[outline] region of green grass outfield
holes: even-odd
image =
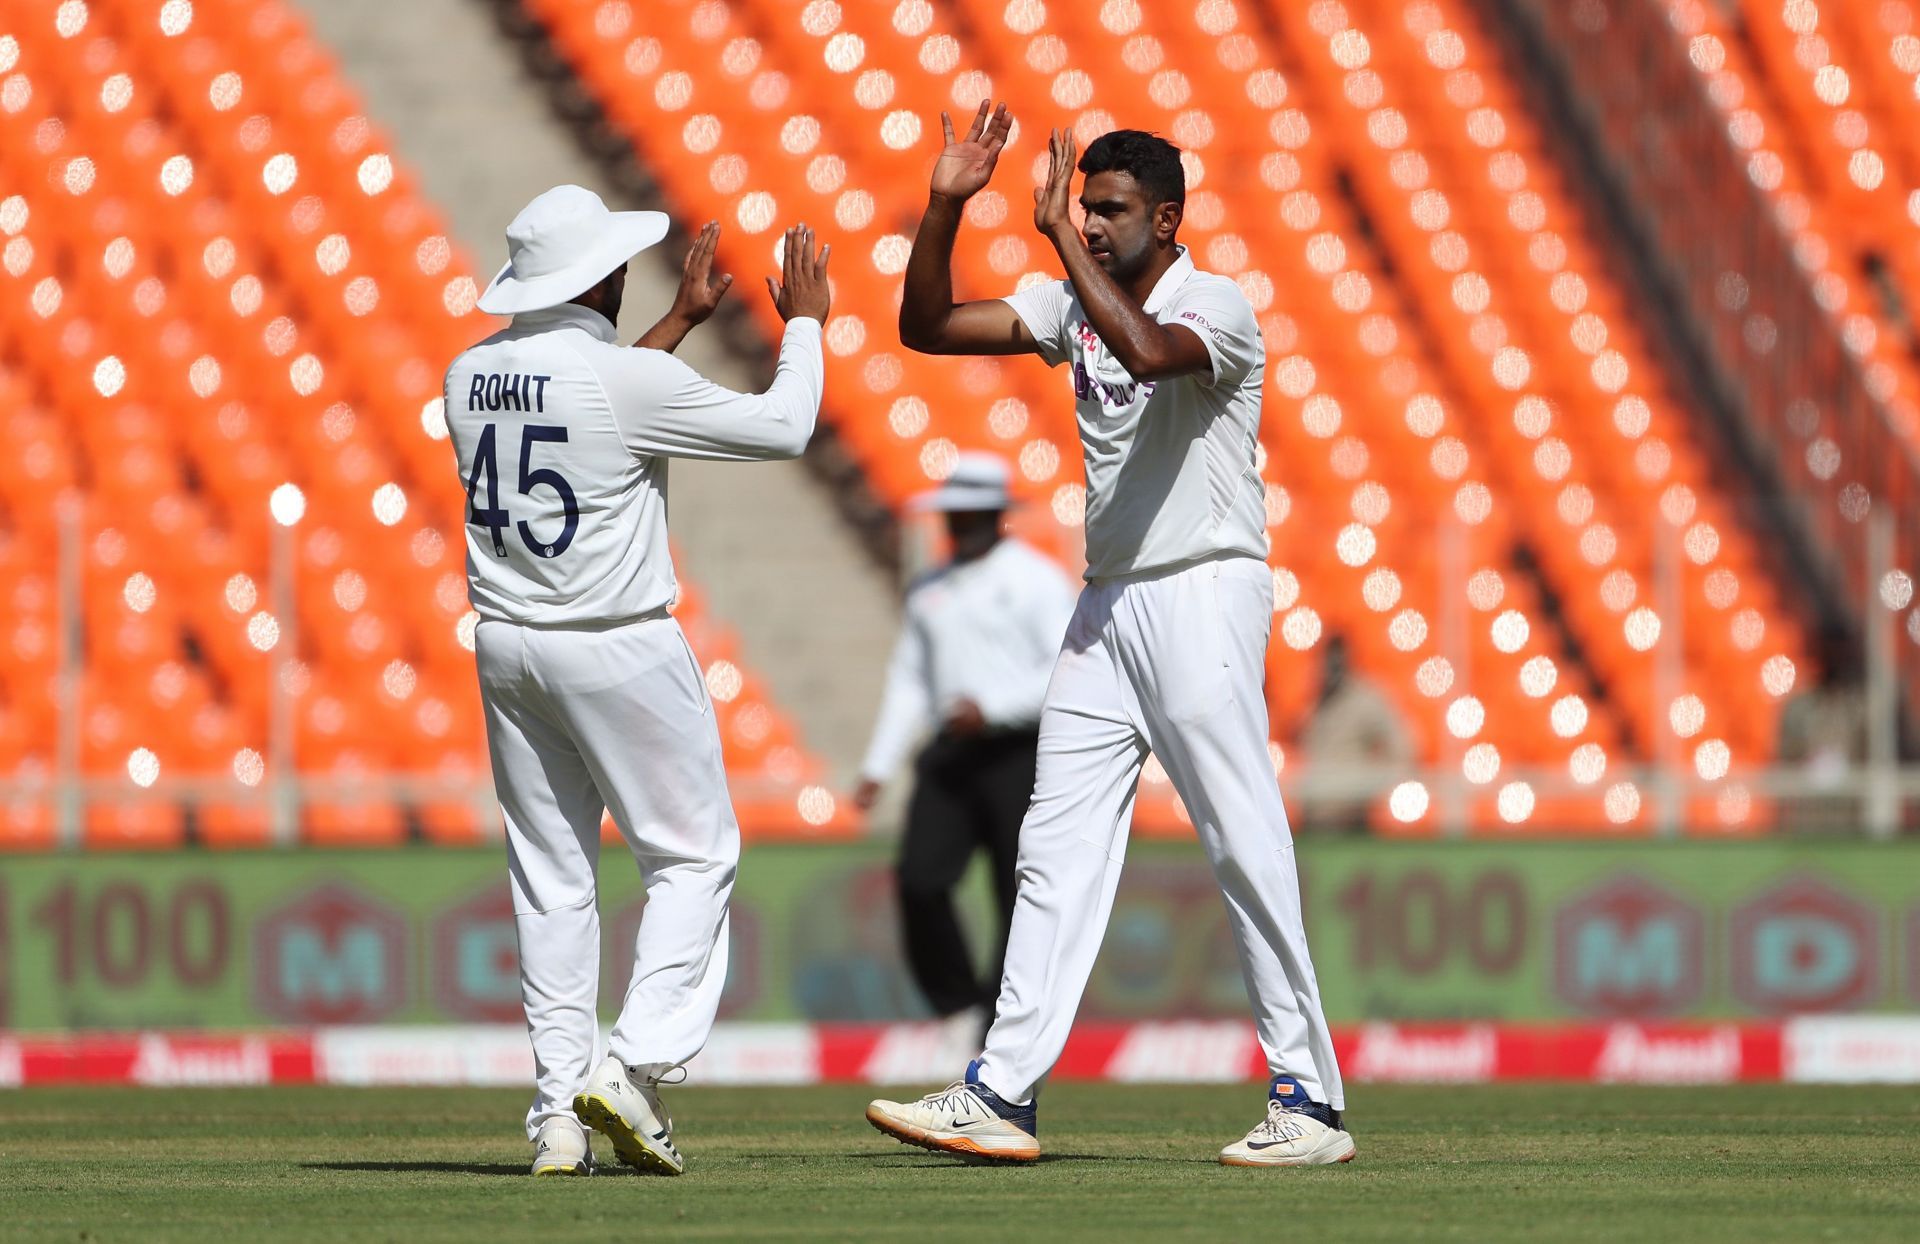
[[[636,1176],[619,1167],[588,1180],[530,1179],[517,1123],[526,1095],[492,1090],[221,1089],[217,1090],[33,1089],[0,1093],[0,1241],[117,1241],[494,1240],[821,1239],[1308,1238],[1327,1241],[1552,1239],[1610,1242],[1920,1239],[1920,1088],[1735,1087],[1692,1089],[1549,1086],[1361,1088],[1351,1117],[1360,1157],[1348,1166],[1297,1171],[1221,1168],[1212,1155],[1260,1117],[1259,1088],[1056,1085],[1048,1091],[1041,1120],[1046,1159],[1028,1168],[970,1166],[893,1143],[864,1124],[862,1087],[670,1090],[690,1173],[680,1179]]]

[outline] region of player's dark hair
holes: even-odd
[[[1150,207],[1167,202],[1184,207],[1185,179],[1179,150],[1174,144],[1152,133],[1124,129],[1109,132],[1094,140],[1080,157],[1077,166],[1082,173],[1123,172],[1131,176],[1146,194]]]

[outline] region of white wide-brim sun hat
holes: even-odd
[[[569,301],[597,284],[633,256],[658,243],[668,231],[669,219],[664,213],[649,211],[610,212],[599,195],[578,185],[560,185],[537,196],[515,217],[506,230],[509,259],[478,300],[479,309],[490,314],[509,315],[556,306]]]
[[[1006,461],[997,455],[981,451],[965,451],[957,455],[953,469],[939,487],[920,494],[909,503],[912,509],[925,512],[996,511],[1009,509],[1013,501],[1009,489],[1010,470]]]

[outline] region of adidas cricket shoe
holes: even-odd
[[[537,1134],[531,1172],[534,1176],[586,1176],[592,1172],[592,1154],[588,1137],[580,1125],[565,1118],[552,1118],[543,1123]]]
[[[685,1160],[671,1139],[671,1120],[658,1094],[655,1079],[634,1077],[617,1057],[609,1054],[574,1100],[574,1111],[582,1123],[608,1137],[622,1163],[648,1174],[679,1175],[685,1171]]]
[[[1006,1102],[978,1079],[979,1060],[968,1064],[964,1079],[909,1104],[877,1099],[867,1107],[866,1118],[876,1129],[900,1141],[936,1151],[1001,1161],[1033,1161],[1041,1155],[1037,1139],[1037,1101],[1018,1106]]]
[[[1221,1150],[1221,1164],[1237,1166],[1305,1166],[1343,1163],[1353,1160],[1356,1150],[1352,1137],[1342,1128],[1340,1113],[1324,1103],[1311,1101],[1298,1081],[1289,1076],[1275,1076],[1271,1082],[1266,1118],[1242,1139]]]

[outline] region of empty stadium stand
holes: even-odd
[[[459,535],[463,499],[445,440],[438,385],[446,361],[492,326],[475,308],[474,271],[297,15],[279,0],[68,0],[8,7],[0,33],[0,406],[16,467],[0,479],[0,564],[8,595],[0,676],[0,771],[12,796],[0,810],[0,846],[45,847],[59,840],[58,780],[71,768],[86,780],[83,843],[94,847],[247,846],[275,839],[272,793],[294,779],[307,791],[297,835],[320,845],[473,840],[493,833]],[[743,825],[750,833],[843,832],[852,822],[816,779],[819,767],[691,588],[676,609],[707,666]]]

